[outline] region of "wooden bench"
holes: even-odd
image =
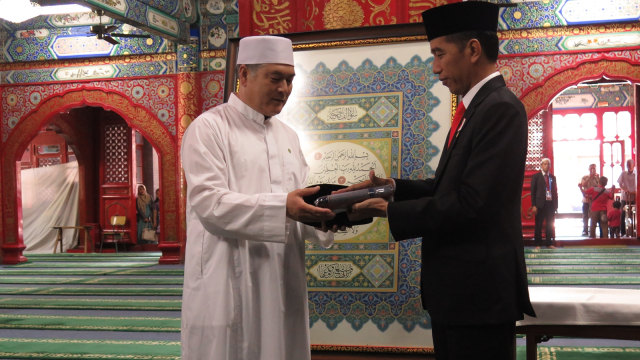
[[[632,340],[640,340],[640,290],[632,289],[597,288],[565,287],[529,287],[530,298],[537,316],[534,318],[526,316],[524,320],[517,322],[516,333],[526,335],[526,360],[537,360],[537,344],[554,336]]]
[[[88,253],[88,245],[90,242],[90,231],[93,226],[86,225],[82,226],[53,226],[52,228],[57,230],[56,241],[54,245],[53,253],[55,254],[59,243],[61,254],[63,251],[63,246],[62,242],[63,234],[63,229],[84,229],[84,253]]]

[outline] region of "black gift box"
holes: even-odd
[[[315,201],[318,197],[329,195],[333,192],[347,187],[348,186],[333,184],[314,184],[307,187],[310,188],[320,186],[320,190],[316,193],[312,195],[304,197],[304,201],[313,206]],[[334,225],[351,227],[351,226],[367,224],[372,222],[374,218],[367,218],[359,220],[353,222],[349,220],[346,212],[341,212],[336,214],[336,215],[333,219],[326,222],[326,227],[331,227]],[[303,222],[306,224],[311,226],[320,228],[323,225],[319,222]]]

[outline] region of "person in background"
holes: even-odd
[[[535,216],[534,244],[538,248],[543,245],[551,248],[555,248],[553,241],[555,240],[555,216],[558,206],[558,196],[556,178],[550,171],[550,159],[544,157],[540,164],[541,171],[532,176],[531,185],[531,196],[532,206],[531,211]],[[543,222],[545,225],[545,244],[542,243],[542,228]]]
[[[136,201],[136,208],[137,230],[137,242],[141,244],[148,242],[142,239],[142,233],[144,228],[149,228],[153,225],[152,218],[152,200],[150,194],[147,193],[145,185],[139,183],[138,190]]]
[[[253,36],[240,39],[237,60],[238,91],[230,96],[228,102],[204,112],[189,125],[182,140],[181,156],[187,187],[187,232],[181,326],[182,360],[310,360],[310,340],[305,261],[305,239],[327,247],[333,243],[333,234],[317,230],[302,222],[321,223],[336,217],[331,210],[308,205],[303,199],[318,192],[321,187],[305,188],[309,171],[296,132],[277,118],[292,91],[292,82],[295,75],[292,44],[288,38],[273,36]]]
[[[497,27],[499,7],[494,3],[469,1],[448,4],[427,10],[422,14],[433,59],[433,71],[450,91],[461,99],[435,173],[435,177],[424,180],[380,179],[371,170],[369,180],[349,187],[341,192],[388,184],[396,187],[392,200],[383,198],[371,199],[352,205],[349,215],[352,220],[374,216],[387,217],[390,231],[396,241],[422,237],[421,297],[423,306],[430,314],[436,359],[461,360],[488,358],[495,360],[513,360],[515,352],[515,322],[525,314],[536,316],[529,299],[520,214],[527,146],[527,116],[523,104],[506,86],[505,81],[496,68],[498,49]]]
[[[615,185],[609,190],[605,188],[608,182],[608,178],[602,175],[599,179],[599,184],[598,186],[587,189],[586,194],[591,200],[591,207],[590,212],[591,220],[589,236],[595,239],[595,232],[596,224],[598,224],[600,228],[600,238],[608,238],[607,205],[609,200],[613,199],[613,194],[615,190]]]
[[[156,233],[160,233],[160,204],[160,189],[158,188],[155,193],[155,197],[152,204],[153,218],[153,227],[156,231]]]
[[[626,162],[626,170],[621,173],[618,179],[618,184],[621,189],[621,210],[622,208],[621,217],[622,235],[627,236],[633,236],[633,233],[626,233],[625,221],[627,205],[634,205],[636,196],[636,175],[634,171],[634,167],[635,163],[633,159],[628,159]]]
[[[583,229],[582,236],[588,236],[589,222],[590,217],[591,199],[585,194],[586,190],[593,187],[597,187],[599,183],[599,176],[596,172],[596,164],[590,164],[588,168],[589,170],[589,174],[582,177],[582,178],[578,186],[583,196],[582,203],[583,225]]]
[[[607,216],[610,233],[610,238],[619,238],[621,229],[620,227],[621,223],[621,202],[617,200],[612,203],[612,209],[608,211]]]

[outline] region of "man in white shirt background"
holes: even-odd
[[[625,224],[625,218],[627,215],[627,205],[635,205],[636,187],[636,175],[634,171],[634,160],[629,158],[626,162],[626,168],[627,170],[621,173],[618,179],[618,183],[621,190],[621,202],[623,211],[621,217],[621,234],[628,236],[633,236],[632,228],[627,231],[627,227]]]

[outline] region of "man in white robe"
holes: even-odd
[[[329,247],[333,241],[333,234],[319,231],[300,222],[320,222],[332,219],[336,215],[329,210],[305,204],[303,197],[315,193],[319,188],[304,189],[308,170],[296,133],[274,116],[280,112],[290,94],[294,72],[291,40],[270,36],[258,36],[241,39],[239,48],[238,61],[239,92],[230,96],[229,102],[204,112],[187,128],[182,141],[181,155],[187,184],[187,236],[182,313],[182,360],[310,360],[308,305],[304,259],[304,240],[310,240]]]

